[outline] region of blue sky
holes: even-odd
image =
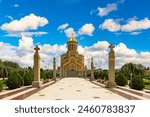
[[[127,53],[133,52],[133,56],[136,52],[136,55],[130,60],[121,61],[121,64],[118,63],[118,67],[119,66],[126,62],[133,62],[135,57],[143,58],[140,56],[146,56],[146,60],[150,55],[149,53],[150,49],[150,15],[149,8],[150,0],[0,0],[0,42],[4,44],[0,46],[3,47],[5,44],[13,47],[18,50],[18,48],[24,49],[28,47],[22,47],[29,44],[26,43],[30,43],[32,47],[38,43],[43,49],[47,43],[48,49],[52,48],[57,49],[55,46],[57,45],[59,49],[66,43],[70,35],[70,34],[74,33],[78,41],[80,46],[79,51],[81,50],[82,55],[82,48],[84,51],[92,51],[91,48],[95,49],[97,51],[98,48],[102,49],[98,51],[102,52],[103,47],[101,46],[106,46],[106,43],[112,43],[120,49],[116,50],[117,56],[122,57],[129,55],[123,55],[123,51],[127,51]],[[43,52],[43,54],[54,56],[58,56],[66,50],[62,51],[57,55],[55,53],[47,52]],[[33,21],[33,23],[29,24],[24,24],[25,20],[26,21],[32,20],[32,18],[36,18],[37,22]],[[7,57],[3,58],[4,54],[3,52],[0,56],[2,59],[6,59],[11,60]],[[143,60],[137,60],[137,64],[138,63],[148,64],[143,62]],[[29,64],[24,63],[20,62],[20,64],[24,66]],[[17,31],[13,29],[18,25],[19,26]],[[17,25],[14,23],[14,20],[18,20]],[[98,47],[97,48],[93,45],[98,43]],[[95,58],[101,55],[93,55]],[[20,22],[21,17],[24,21]],[[15,56],[21,56],[20,53]],[[22,41],[25,45],[21,44]],[[18,61],[15,58],[14,61]],[[66,28],[61,28],[64,26]],[[23,27],[25,29],[20,29]],[[58,53],[58,49],[56,52]],[[10,52],[10,50],[7,51]]]

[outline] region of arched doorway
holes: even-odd
[[[78,72],[73,69],[71,69],[71,70],[67,72],[67,77],[78,77]]]

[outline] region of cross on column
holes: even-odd
[[[37,53],[40,49],[37,45],[34,49]]]
[[[34,81],[32,83],[32,87],[41,87],[42,83],[41,85],[40,76],[40,56],[38,52],[40,49],[37,45],[34,49],[36,51],[34,55]]]
[[[109,47],[112,51],[113,49],[114,48],[116,47],[112,44],[110,44]]]
[[[109,73],[108,76],[109,74],[109,79],[106,87],[111,88],[116,87],[117,86],[115,80],[115,53],[113,49],[115,46],[112,44],[111,43],[109,47],[110,49],[108,60],[109,60],[108,63],[109,69]]]

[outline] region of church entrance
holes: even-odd
[[[72,70],[67,72],[67,77],[78,77],[79,76],[77,71]]]

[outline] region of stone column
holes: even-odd
[[[82,79],[84,76],[84,70],[82,68],[81,75]]]
[[[63,67],[62,74],[62,78],[64,78],[64,69]]]
[[[60,74],[60,78],[62,78],[62,68],[60,66],[60,72],[59,70]]]
[[[113,49],[115,46],[111,44],[109,47],[110,49],[109,56],[108,60],[109,58],[109,64],[108,62],[109,66],[109,79],[106,87],[111,88],[113,88],[117,86],[115,80],[115,53]]]
[[[94,79],[94,69],[93,58],[91,58],[91,74],[90,81],[93,81]]]
[[[87,78],[87,66],[85,66],[85,78]]]
[[[56,58],[54,56],[53,61],[53,80],[56,80],[54,81],[58,80],[56,78]]]
[[[40,48],[37,46],[33,49],[36,51],[34,55],[34,81],[32,83],[32,87],[37,87],[37,88],[41,87],[42,84],[40,80],[40,57],[39,52]]]

